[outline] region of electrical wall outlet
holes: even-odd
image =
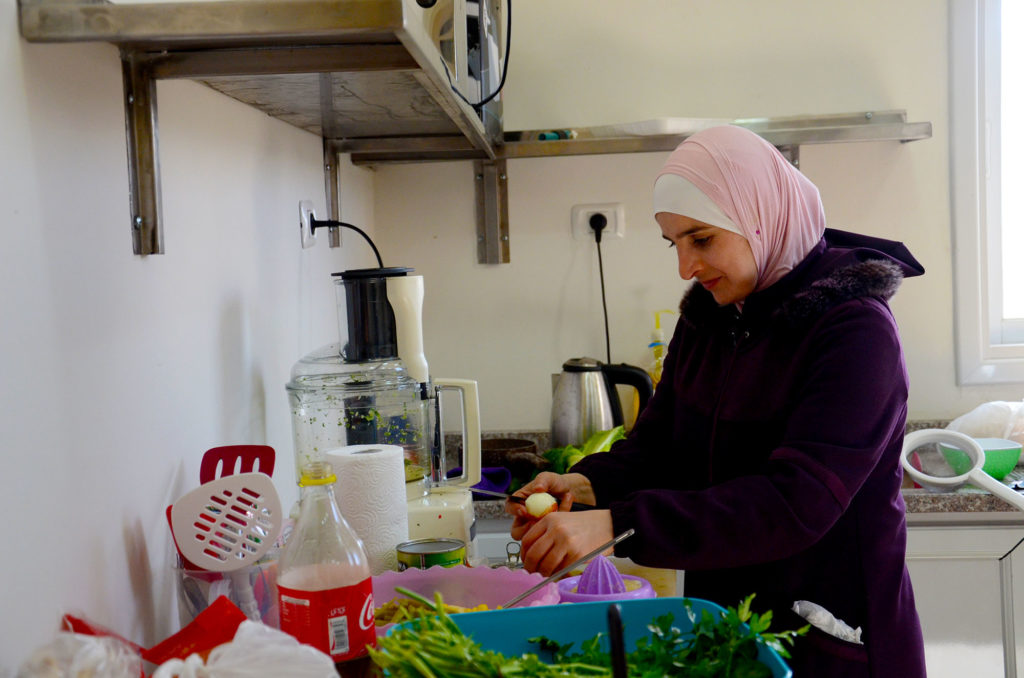
[[[300,227],[301,247],[304,249],[309,248],[315,245],[316,239],[315,233],[312,227],[312,220],[315,216],[313,209],[312,202],[308,200],[301,200],[299,204]]]
[[[606,217],[607,223],[602,235],[602,241],[612,236],[620,238],[624,237],[625,222],[624,213],[624,205],[620,203],[602,203],[577,205],[571,208],[571,225],[574,239],[594,240],[594,232],[590,225],[590,217],[599,213]]]

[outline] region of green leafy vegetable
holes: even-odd
[[[624,426],[619,426],[609,430],[596,432],[589,437],[581,447],[571,445],[559,448],[552,448],[542,455],[551,463],[550,471],[557,473],[567,473],[572,466],[583,458],[595,453],[608,451],[613,443],[626,437]]]
[[[624,426],[619,426],[610,430],[597,432],[587,439],[583,446],[582,451],[583,455],[587,456],[594,453],[608,451],[611,447],[613,443],[626,438]]]
[[[530,638],[538,647],[538,654],[527,653],[519,657],[506,657],[499,653],[485,650],[462,632],[444,611],[436,616],[422,618],[395,629],[390,635],[380,639],[378,648],[369,650],[374,662],[391,676],[402,677],[508,678],[607,677],[612,676],[610,656],[604,648],[606,634],[601,633],[581,643],[579,652],[572,652],[573,643],[562,644],[545,637]],[[736,608],[728,608],[724,614],[717,615],[705,610],[698,616],[686,601],[687,614],[694,628],[684,633],[674,626],[671,613],[658,617],[647,627],[651,635],[639,640],[627,659],[630,678],[658,678],[669,675],[686,676],[690,678],[763,678],[771,675],[771,670],[757,659],[758,644],[765,644],[785,656],[797,637],[807,632],[808,627],[793,631],[770,633],[771,613],[757,614],[750,610],[752,594]],[[436,594],[437,607],[441,606],[441,596]]]
[[[543,454],[544,458],[552,463],[548,470],[552,472],[561,474],[566,472],[569,467],[567,461],[569,457],[575,453],[580,453],[580,449],[573,446],[566,446],[566,447],[550,449]]]

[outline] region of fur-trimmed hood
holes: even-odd
[[[826,229],[824,237],[810,254],[792,271],[772,286],[748,297],[744,305],[743,317],[753,319],[768,316],[795,324],[818,317],[839,304],[858,298],[877,297],[887,301],[895,294],[904,278],[922,275],[925,270],[902,243],[830,229]],[[734,323],[738,316],[732,306],[720,307],[703,287],[695,284],[685,294],[680,304],[681,318],[693,325],[721,322]]]

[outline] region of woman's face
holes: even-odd
[[[712,294],[717,303],[722,306],[743,300],[755,289],[757,278],[757,267],[748,241],[740,235],[684,216],[667,212],[659,212],[655,216],[664,237],[677,252],[679,276],[685,280],[695,279]]]

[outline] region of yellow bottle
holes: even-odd
[[[652,351],[653,358],[651,363],[647,370],[652,379],[653,385],[656,387],[661,378],[662,374],[666,344],[660,318],[660,313],[670,313],[673,311],[663,310],[654,313],[655,321],[655,327],[651,335],[651,342],[648,346]]]
[[[652,380],[652,385],[656,388],[661,378],[667,344],[664,337],[664,332],[661,325],[661,313],[676,313],[671,310],[661,310],[654,312],[655,323],[651,336],[651,341],[648,346],[652,352],[652,359],[646,369]],[[634,391],[632,404],[626,428],[630,430],[639,412],[639,395]]]

